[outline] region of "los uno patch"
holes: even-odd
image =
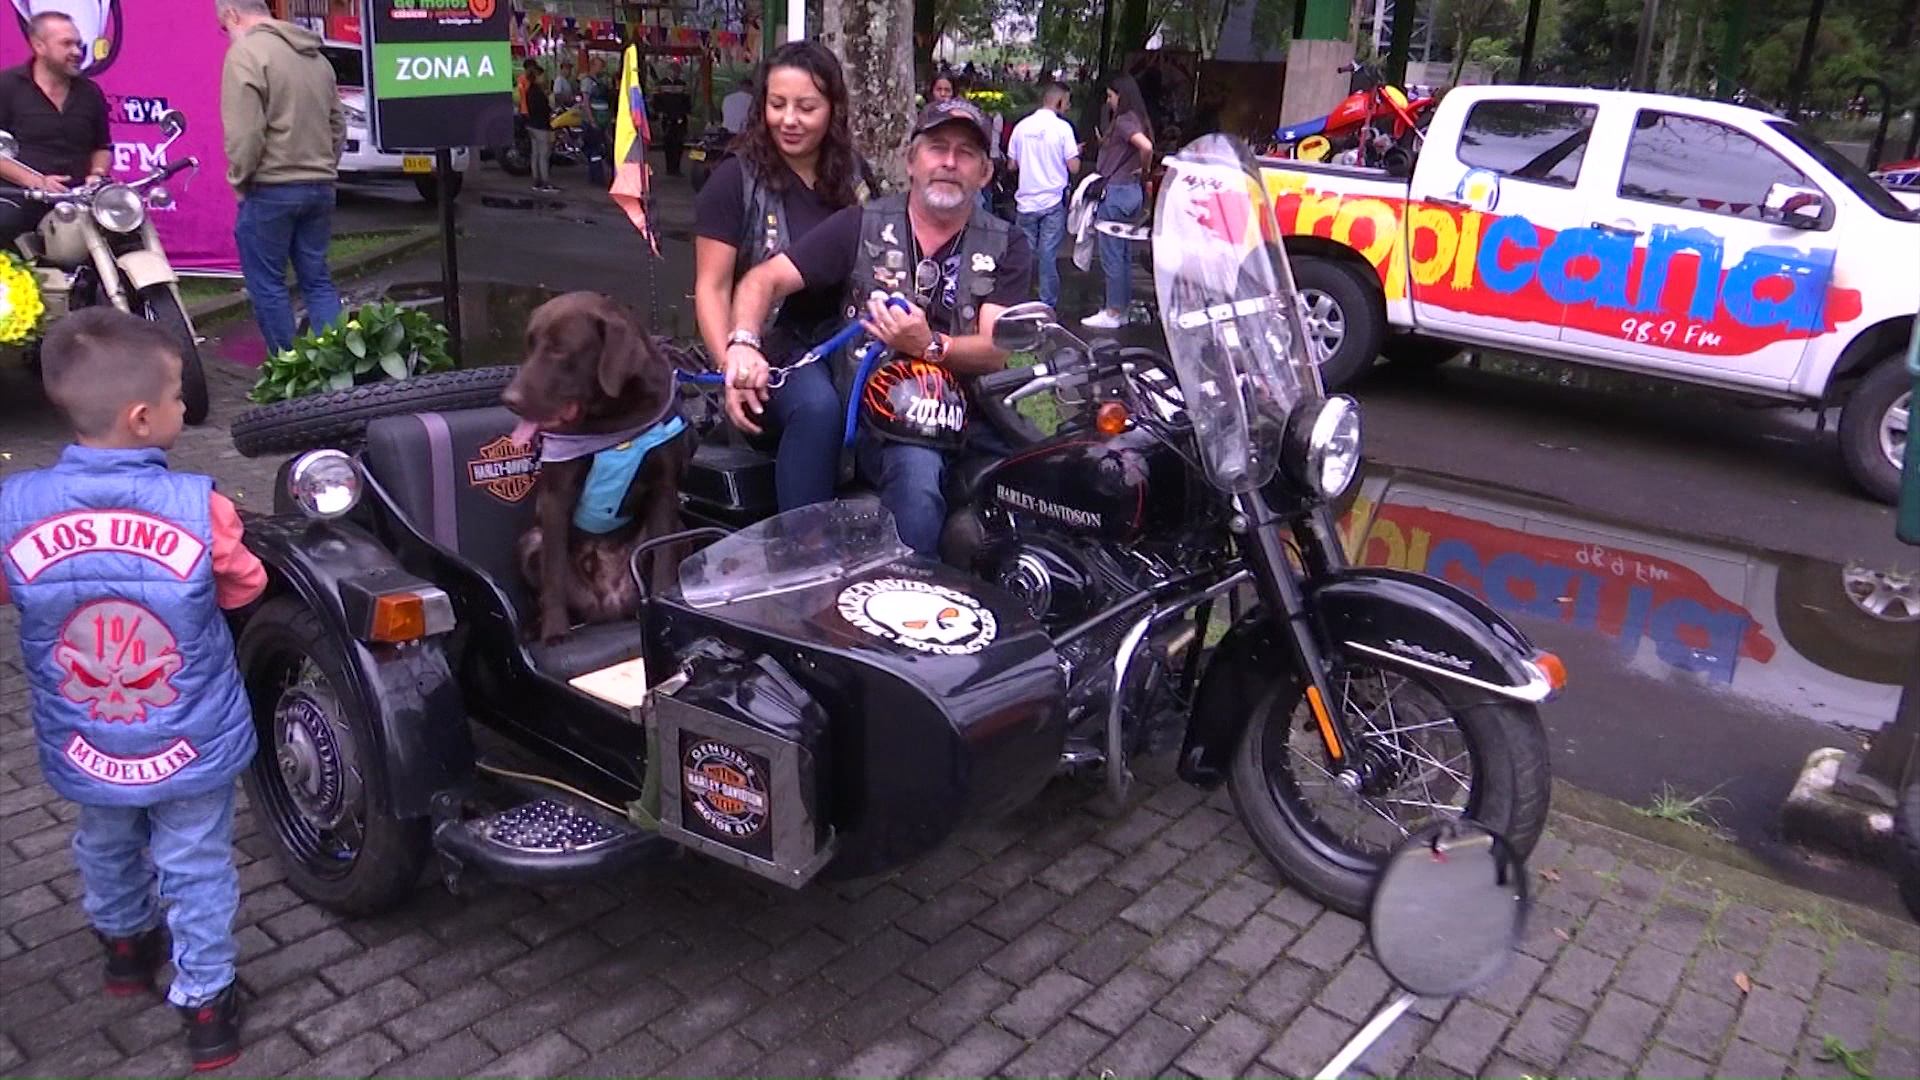
[[[74,511],[50,517],[24,530],[6,550],[24,581],[30,582],[50,567],[75,556],[98,553],[135,555],[163,566],[181,580],[187,579],[208,546],[193,534],[164,519],[138,511]]]
[[[859,582],[843,590],[838,597],[838,611],[845,620],[862,631],[903,647],[936,655],[965,655],[983,650],[997,636],[997,622],[993,613],[972,596],[944,586],[910,579],[888,578]]]

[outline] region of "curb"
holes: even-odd
[[[1920,924],[1876,908],[1820,894],[1783,880],[1775,869],[1734,842],[1681,824],[1642,817],[1623,802],[1554,780],[1550,829],[1565,838],[1596,843],[1649,867],[1668,872],[1685,872],[1689,879],[1714,888],[1754,906],[1773,911],[1804,911],[1812,907],[1834,913],[1861,937],[1889,948],[1920,953]]]
[[[360,277],[398,261],[417,250],[434,244],[439,238],[438,227],[418,227],[374,249],[361,253],[330,268],[335,278],[350,279]],[[189,307],[187,314],[195,326],[220,321],[247,309],[251,306],[243,290],[232,295],[200,302]]]

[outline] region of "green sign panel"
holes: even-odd
[[[382,85],[382,98],[443,97],[512,92],[512,60],[509,43],[503,41],[402,44],[379,44],[374,47],[374,60]]]
[[[513,62],[509,46],[511,6],[506,0],[362,0],[362,25],[374,143],[383,151],[391,152],[499,144],[512,139]]]
[[[1920,321],[1916,321],[1907,356],[1907,366],[1914,383],[1913,395],[1908,399],[1908,428],[1901,500],[1897,522],[1897,534],[1900,539],[1910,544],[1920,545],[1920,434],[1914,430],[1913,418],[1916,412],[1920,412]]]

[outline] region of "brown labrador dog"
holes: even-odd
[[[613,435],[676,416],[673,366],[627,309],[599,293],[577,292],[557,296],[536,309],[528,326],[526,360],[501,397],[504,405],[522,418],[513,435],[514,442],[530,442],[536,431],[556,445],[566,437]],[[601,624],[635,616],[640,592],[629,571],[631,552],[644,540],[680,530],[680,479],[695,446],[691,429],[647,453],[626,492],[620,513],[629,523],[603,535],[575,527],[572,519],[593,462],[592,454],[570,460],[542,460],[535,491],[537,524],[522,537],[518,550],[520,567],[538,599],[538,638],[548,641],[566,634],[574,620]],[[678,561],[669,550],[652,553],[651,589],[658,592],[676,580]]]

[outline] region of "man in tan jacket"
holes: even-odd
[[[229,180],[240,202],[235,234],[247,292],[270,355],[292,347],[295,322],[284,269],[291,259],[312,327],[317,330],[337,321],[342,307],[326,266],[338,164],[347,131],[331,64],[321,52],[322,38],[303,28],[271,18],[265,0],[215,0],[218,19],[232,41],[222,72],[221,107]]]

